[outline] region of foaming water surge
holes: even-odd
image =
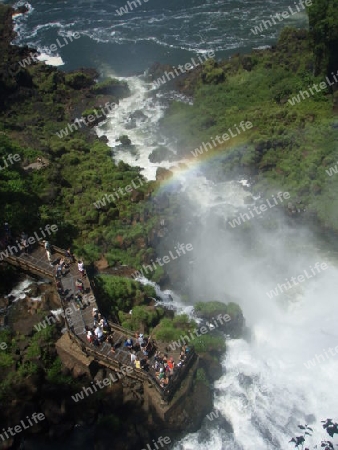
[[[180,174],[180,183],[185,196],[193,206],[194,226],[193,240],[194,256],[193,272],[190,276],[195,300],[227,300],[231,296],[240,304],[251,332],[251,340],[228,340],[228,351],[223,361],[224,375],[215,384],[215,408],[232,426],[233,432],[227,431],[217,418],[213,421],[206,418],[201,430],[184,438],[175,448],[186,450],[196,448],[219,450],[223,449],[264,450],[289,448],[288,440],[299,431],[296,425],[310,423],[315,430],[313,438],[308,439],[308,445],[317,443],[326,436],[320,425],[320,420],[337,417],[338,392],[334,389],[338,363],[338,353],[331,350],[338,345],[338,333],[336,329],[338,307],[335,300],[337,289],[337,261],[317,236],[303,228],[290,226],[277,209],[269,214],[276,222],[274,229],[266,228],[264,218],[252,218],[250,230],[226,227],[225,223],[237,212],[244,212],[245,197],[251,196],[240,182],[234,180],[218,183],[209,180],[195,170],[193,183],[188,169],[185,184],[184,174]],[[287,277],[296,276],[308,269],[308,273],[316,262],[327,262],[328,269],[271,300],[266,293]]]
[[[27,277],[22,281],[17,284],[8,295],[10,297],[14,297],[13,301],[11,302],[15,302],[26,297],[28,292],[30,291],[30,287],[33,282],[33,280]],[[40,296],[37,298],[32,298],[32,300],[41,300]]]
[[[127,77],[120,77],[117,79],[127,81],[131,93],[130,97],[120,100],[119,105],[109,114],[108,119],[105,124],[96,128],[98,136],[106,135],[113,152],[113,157],[115,161],[122,160],[132,166],[144,168],[142,173],[147,179],[151,180],[156,178],[156,171],[158,167],[163,167],[167,168],[173,165],[166,161],[159,163],[151,163],[148,156],[160,145],[166,145],[175,155],[174,143],[158,133],[158,122],[163,116],[166,107],[161,96],[148,95],[151,91],[151,86],[140,77]],[[130,148],[121,146],[118,138],[122,135],[128,135],[132,144]]]
[[[144,285],[149,285],[153,287],[155,291],[156,295],[160,300],[157,300],[156,303],[157,306],[162,306],[168,309],[174,310],[178,314],[186,314],[192,318],[194,314],[193,307],[192,305],[185,305],[182,301],[179,295],[172,290],[168,289],[162,290],[158,284],[149,280],[145,277],[138,277],[134,280],[138,281]]]

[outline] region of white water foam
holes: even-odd
[[[187,305],[183,303],[181,297],[176,293],[172,290],[168,289],[162,291],[160,287],[157,283],[151,281],[145,277],[137,277],[134,279],[144,285],[149,285],[153,287],[155,291],[157,297],[161,299],[160,301],[156,300],[156,306],[162,306],[170,310],[174,310],[178,314],[185,314],[192,318],[194,317],[194,309],[192,305]]]
[[[223,298],[229,293],[236,294],[251,332],[251,343],[241,340],[227,340],[227,353],[221,362],[225,373],[215,384],[214,406],[232,426],[234,433],[227,433],[219,422],[206,419],[201,431],[190,434],[175,446],[175,450],[190,450],[194,448],[221,450],[287,450],[291,437],[302,434],[296,425],[308,423],[314,428],[313,438],[307,437],[307,445],[312,446],[329,437],[322,428],[320,421],[329,418],[337,419],[338,393],[335,389],[338,366],[338,352],[331,350],[338,347],[338,334],[336,330],[338,311],[336,300],[338,267],[336,259],[323,248],[317,248],[307,230],[291,230],[281,221],[280,227],[274,232],[258,231],[252,238],[256,237],[259,243],[259,251],[252,251],[246,246],[240,246],[237,235],[226,232],[217,235],[217,229],[212,226],[212,213],[217,205],[217,214],[228,220],[234,210],[242,210],[248,192],[243,189],[244,182],[230,182],[214,183],[196,175],[195,184],[188,176],[183,188],[193,204],[203,227],[198,246],[194,246],[194,255],[196,276],[212,298]],[[330,267],[276,299],[268,299],[266,293],[269,285],[275,282],[271,275],[276,271],[278,282],[284,282],[279,266],[286,265],[294,276],[318,262],[326,261]],[[276,220],[281,220],[276,211]],[[216,206],[217,195],[220,201]],[[184,176],[180,181],[184,184]]]
[[[165,145],[174,152],[173,147],[173,143],[166,140],[163,136],[159,136],[156,130],[158,122],[163,116],[165,108],[160,98],[155,99],[148,95],[153,86],[147,83],[140,77],[135,76],[126,78],[122,77],[117,77],[118,80],[127,81],[132,94],[127,98],[120,100],[119,105],[109,114],[107,122],[103,125],[96,128],[98,136],[106,135],[109,141],[109,145],[113,150],[113,156],[115,161],[123,160],[125,162],[134,167],[141,167],[143,170],[143,174],[147,179],[152,180],[156,179],[156,171],[158,167],[171,168],[174,164],[167,161],[159,163],[150,163],[149,156],[159,145]],[[132,143],[133,147],[129,149],[121,146],[117,140],[122,135],[128,135]],[[138,114],[134,120],[131,115],[134,113]]]
[[[14,297],[13,303],[14,302],[15,302],[26,297],[28,288],[33,282],[31,279],[27,278],[21,282],[16,285],[8,295]]]
[[[36,58],[40,61],[45,62],[45,64],[53,66],[60,66],[64,65],[64,62],[60,56],[52,56],[46,53],[43,52]]]

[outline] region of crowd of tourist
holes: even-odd
[[[161,387],[165,388],[169,383],[174,374],[179,371],[181,367],[185,364],[187,358],[187,354],[190,352],[190,348],[187,346],[183,346],[181,349],[179,359],[176,364],[173,357],[168,357],[168,355],[157,350],[154,356],[154,362],[152,367],[155,371],[156,377]]]
[[[87,342],[99,348],[105,342],[111,345],[111,353],[114,355],[119,347],[130,353],[130,364],[136,369],[144,370],[151,373],[161,387],[165,389],[173,378],[185,364],[190,350],[190,346],[182,346],[178,359],[175,361],[173,356],[168,356],[168,354],[157,350],[153,344],[151,337],[147,337],[143,334],[138,332],[133,337],[127,337],[123,342],[123,337],[119,334],[120,337],[116,340],[107,320],[100,312],[95,306],[92,311],[92,326],[85,326]],[[75,281],[76,294],[66,298],[69,302],[72,298],[79,309],[85,309],[90,303],[85,300],[83,279],[87,277],[83,261],[77,260],[79,276]],[[66,293],[63,291],[61,279],[66,274],[70,264],[74,263],[75,259],[69,248],[65,254],[65,256],[58,261],[56,267],[56,277],[59,294],[64,296]],[[51,251],[49,243],[46,240],[45,245],[48,259],[50,259]]]

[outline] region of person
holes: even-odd
[[[100,344],[99,340],[96,335],[94,331],[93,332],[93,343],[95,347],[96,345],[96,347],[100,346]]]
[[[63,277],[62,276],[62,266],[59,264],[57,267],[56,273],[56,277],[59,278]]]
[[[137,340],[139,344],[140,348],[144,342],[144,335],[142,334],[140,334]]]
[[[172,375],[174,370],[174,364],[175,366],[173,359],[174,358],[170,358],[167,364],[169,371],[170,375]]]
[[[186,357],[185,352],[183,350],[180,352],[180,356],[179,358],[182,364],[183,364],[184,360],[185,362]]]
[[[75,300],[76,304],[80,307],[78,308],[81,309],[83,308],[82,297],[80,294],[77,294],[75,298]]]
[[[141,345],[141,350],[144,356],[148,356],[147,345],[144,341]]]
[[[74,263],[75,259],[73,253],[72,255],[71,251],[69,247],[65,252],[65,258],[67,258],[68,264]]]
[[[165,376],[164,372],[164,368],[160,368],[160,369],[159,373],[156,374],[159,380],[162,380]]]
[[[124,346],[130,348],[128,349],[132,349],[133,345],[133,340],[129,338],[125,341]]]
[[[160,351],[156,351],[154,358],[157,363],[159,364],[163,364],[163,360],[162,355]]]
[[[98,309],[94,307],[92,313],[94,321],[94,326],[97,325],[98,321]]]
[[[133,364],[135,364],[135,362],[137,358],[137,357],[134,351],[133,350],[130,356],[132,365]]]
[[[93,333],[91,330],[88,330],[87,333],[87,341],[88,339],[89,343],[92,343],[93,341],[93,336],[94,338]]]
[[[141,361],[141,368],[146,371],[148,372],[150,368],[150,364],[149,359],[145,358],[144,357]]]
[[[101,327],[103,331],[103,333],[107,335],[109,332],[109,326],[107,320],[103,317],[102,317],[99,323],[99,324]]]
[[[168,378],[164,376],[161,380],[160,378],[160,385],[163,389],[164,388],[169,384],[169,380]]]
[[[64,292],[62,284],[60,280],[57,280],[56,282],[57,290],[59,294],[59,295],[64,296],[65,294],[65,290]]]
[[[47,251],[51,252],[51,247],[49,242],[45,240],[44,242],[44,246],[46,250]]]
[[[116,349],[116,347],[114,343],[113,337],[114,336],[110,335],[107,337],[107,341],[111,346],[111,352],[114,353],[115,353]]]
[[[76,279],[75,283],[75,287],[81,292],[83,292],[84,288],[84,284],[83,284],[82,280],[78,279]]]
[[[52,260],[52,256],[50,251],[48,250],[46,250],[47,258],[51,266],[53,266]]]
[[[9,238],[11,235],[11,233],[10,228],[8,222],[5,222],[4,226],[5,232],[5,233]]]
[[[95,334],[99,342],[102,342],[104,339],[104,335],[102,331],[102,330],[98,324],[94,331]]]
[[[80,259],[78,262],[78,269],[80,272],[83,278],[85,275],[85,273],[84,264]]]
[[[141,369],[141,363],[138,357],[135,361],[135,368],[137,369]]]

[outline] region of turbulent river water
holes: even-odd
[[[240,226],[232,229],[220,225],[245,209],[250,191],[240,179],[226,179],[221,182],[213,182],[209,170],[207,178],[202,166],[192,167],[185,160],[186,168],[175,174],[175,188],[191,206],[184,222],[192,228],[193,262],[186,269],[191,289],[198,300],[225,299],[229,296],[235,297],[241,306],[251,333],[251,339],[227,340],[228,351],[222,362],[224,374],[215,384],[214,403],[215,413],[231,424],[232,431],[218,418],[205,420],[198,433],[189,434],[175,445],[175,450],[210,450],[284,450],[293,447],[288,442],[297,431],[297,423],[309,423],[314,429],[313,444],[326,437],[319,422],[329,417],[337,418],[338,393],[335,388],[338,369],[338,352],[328,350],[338,346],[337,315],[337,254],[319,235],[302,226],[293,226],[275,209],[274,218],[277,225],[272,229],[265,228],[262,217],[251,218],[252,231],[248,239],[244,239]],[[270,15],[287,9],[289,2],[259,0],[177,1],[149,0],[120,18],[115,11],[124,5],[124,1],[90,0],[75,1],[31,0],[29,14],[16,17],[17,43],[32,45],[41,49],[52,44],[59,37],[69,36],[78,31],[82,38],[50,55],[60,59],[49,61],[56,64],[64,63],[62,68],[71,69],[82,66],[94,66],[106,76],[115,75],[127,80],[133,96],[120,102],[118,113],[111,114],[108,121],[96,132],[107,135],[116,159],[122,159],[132,165],[142,167],[144,176],[154,180],[157,166],[170,167],[170,163],[155,164],[149,163],[148,156],[159,142],[175,151],[175,140],[159,135],[157,125],[164,112],[163,98],[148,94],[152,87],[139,76],[154,62],[181,64],[189,61],[192,55],[213,49],[218,57],[227,58],[231,53],[271,44],[282,27],[288,24],[305,25],[305,14],[298,14],[258,35],[254,35],[249,29]],[[298,285],[270,298],[266,293],[284,282],[305,272],[314,275]],[[127,133],[136,146],[134,153],[122,152],[116,148],[115,138]],[[130,114],[141,109],[145,116],[134,128],[130,128]],[[328,268],[319,272],[315,270],[315,263],[326,263]],[[174,296],[175,305],[186,308],[178,296]]]

